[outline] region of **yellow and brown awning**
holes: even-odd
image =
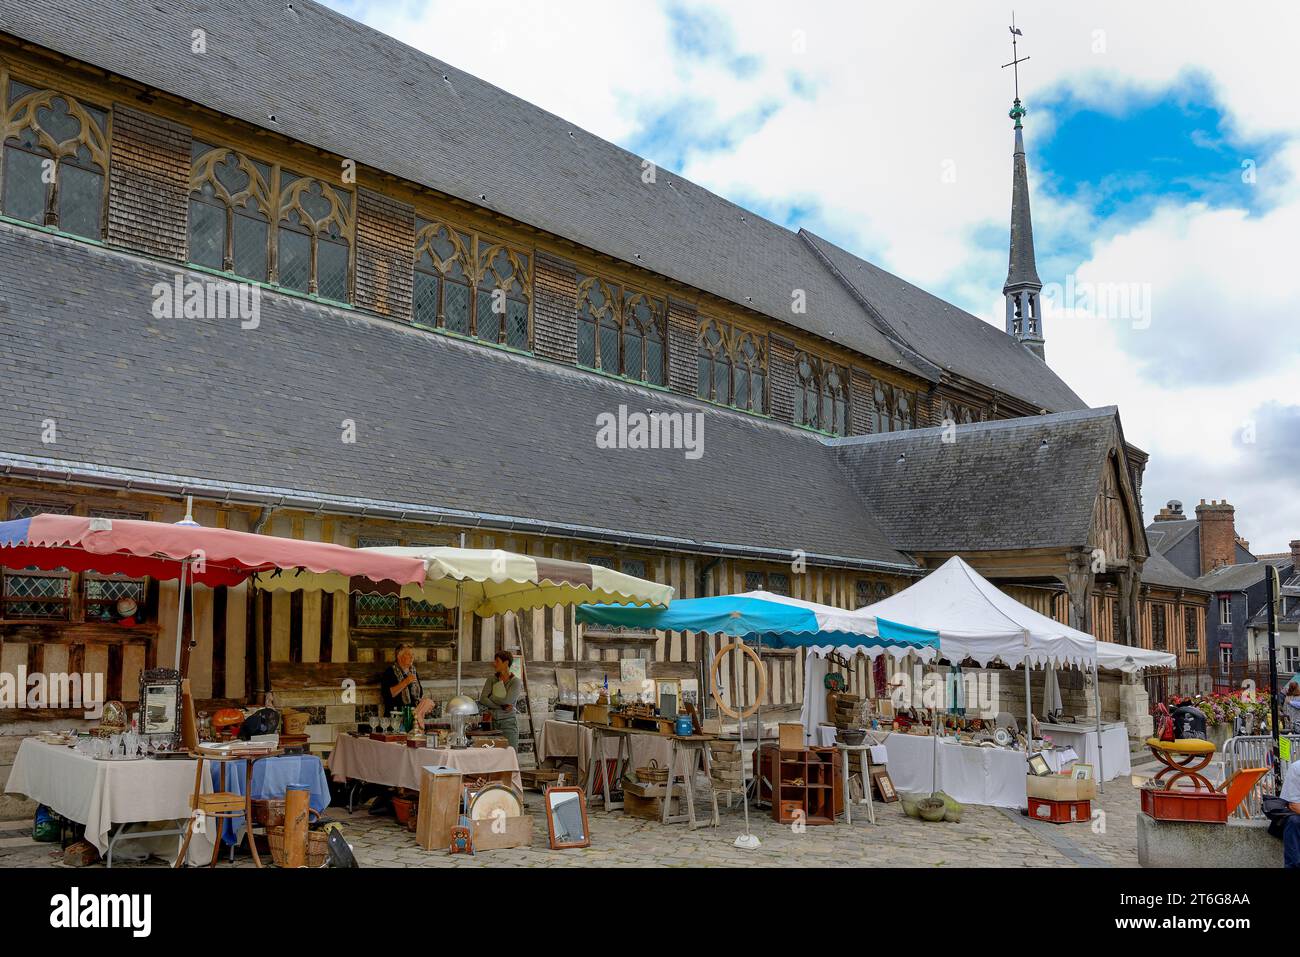
[[[395,594],[448,607],[465,607],[484,617],[506,612],[558,605],[594,603],[667,606],[673,597],[673,588],[629,575],[598,565],[532,556],[495,549],[469,549],[453,547],[388,546],[360,550],[394,557],[419,558],[426,566],[425,583],[397,584],[350,578],[335,574],[287,571],[257,576],[257,587],[270,591],[315,590],[372,594]]]

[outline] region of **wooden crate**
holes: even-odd
[[[1156,820],[1184,822],[1227,824],[1227,796],[1225,792],[1183,789],[1166,790],[1147,788],[1141,788],[1140,793],[1141,810]]]
[[[1029,817],[1034,820],[1045,821],[1058,824],[1087,822],[1091,820],[1091,802],[1087,800],[1072,801],[1068,800],[1050,800],[1030,797],[1028,801]]]
[[[642,796],[635,793],[629,788],[624,791],[623,810],[626,815],[640,819],[657,821],[662,820],[663,812],[663,798],[658,796]],[[671,817],[680,813],[679,807],[680,801],[675,793],[672,798],[669,813]]]

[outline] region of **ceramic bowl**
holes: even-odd
[[[947,806],[943,800],[928,798],[918,802],[918,812],[921,819],[930,822],[942,821],[947,813]]]

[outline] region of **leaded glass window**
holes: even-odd
[[[840,367],[824,362],[817,357],[802,352],[796,362],[795,423],[837,435],[847,435],[847,416],[848,402],[847,375]]]
[[[66,569],[43,570],[32,567],[23,569],[0,568],[0,617],[7,619],[65,620],[70,617],[72,602],[72,574]],[[12,520],[29,518],[42,513],[70,515],[72,511],[71,505],[39,502],[11,501],[8,516]]]
[[[501,244],[489,244],[479,237],[480,259],[474,336],[485,341],[501,344],[523,351],[529,349],[529,303],[531,296],[530,263],[528,255]]]
[[[766,408],[766,350],[764,338],[713,319],[706,318],[701,321],[697,350],[697,397],[745,410],[763,413]]]
[[[276,283],[287,288],[340,302],[350,301],[351,221],[351,195],[320,180],[283,171],[280,178],[277,225]]]
[[[664,385],[666,381],[666,309],[664,301],[608,282],[598,277],[579,276],[576,310],[578,361],[580,365],[654,385]]]
[[[212,146],[197,141],[192,144],[192,160],[189,229],[189,259],[195,264],[231,273],[254,281],[265,282],[268,278],[272,170],[269,166],[230,149]]]
[[[473,328],[471,309],[473,284],[472,269],[474,241],[472,236],[442,223],[419,220],[417,224],[415,263],[415,322],[426,327],[444,329],[463,335],[471,335]]]
[[[3,163],[4,188],[0,198],[0,208],[10,217],[92,239],[102,238],[106,190],[107,150],[107,113],[52,90],[40,90],[11,80],[6,102],[0,159]]]

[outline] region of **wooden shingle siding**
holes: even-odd
[[[674,392],[685,395],[695,396],[697,385],[697,367],[696,348],[698,333],[698,314],[693,306],[670,299],[668,303],[667,321],[668,331],[667,353],[668,363],[667,383]]]
[[[794,393],[796,388],[795,371],[795,362],[798,351],[797,347],[788,340],[774,336],[771,339],[769,363],[770,397],[770,413],[774,419],[789,423],[793,421]]]
[[[366,189],[357,189],[356,256],[354,301],[357,306],[395,319],[410,320],[412,316],[413,263],[412,254],[415,244],[415,216],[413,207]]]
[[[537,356],[572,365],[577,363],[576,340],[576,308],[577,296],[576,271],[573,265],[555,257],[539,252],[535,262],[533,351]]]
[[[873,382],[869,374],[855,367],[850,370],[849,396],[850,434],[857,435],[871,434],[872,429]]]
[[[191,133],[190,128],[117,103],[113,108],[110,158],[107,238],[109,243],[180,262],[187,260]]]

